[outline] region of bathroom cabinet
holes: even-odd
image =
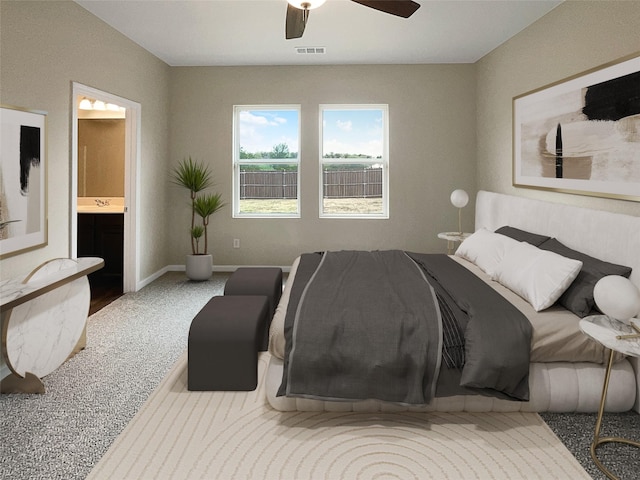
[[[123,238],[124,230],[124,214],[118,213],[79,213],[78,218],[78,257],[99,257],[104,259],[104,268],[93,273],[89,276],[90,282],[113,284],[118,282],[122,285],[124,250]]]

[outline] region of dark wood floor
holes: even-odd
[[[91,297],[89,315],[91,315],[103,308],[116,299],[123,295],[123,290],[121,282],[117,283],[96,282],[91,284]]]

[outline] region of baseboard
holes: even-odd
[[[185,265],[168,265],[137,283],[136,284],[136,291],[148,285],[166,273],[172,271],[185,271]],[[229,273],[233,272],[239,268],[244,268],[251,267],[249,268],[272,267],[281,268],[284,273],[289,273],[291,269],[291,266],[254,265],[217,265],[213,267],[213,272],[224,273]]]
[[[148,285],[166,273],[172,270],[170,266],[166,266],[149,276],[139,282],[136,282],[136,291],[137,291],[144,287]]]

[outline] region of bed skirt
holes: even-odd
[[[266,375],[266,393],[269,404],[278,411],[393,412],[401,411],[478,412],[597,412],[600,404],[606,366],[592,363],[532,363],[530,367],[530,402],[518,402],[477,395],[469,395],[436,398],[426,406],[405,406],[374,400],[369,400],[354,402],[335,402],[275,396],[282,379],[283,361],[271,355]],[[629,361],[625,359],[613,365],[604,411],[611,412],[622,412],[630,410],[634,405],[636,394],[635,374]]]

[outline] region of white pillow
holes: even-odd
[[[492,232],[484,228],[481,228],[462,242],[454,254],[473,263],[489,275],[492,275],[496,267],[501,261],[507,251],[513,248],[520,243],[510,237]]]
[[[567,258],[549,251],[542,250],[525,242],[520,242],[517,246],[507,252],[502,261],[496,268],[492,278],[519,295],[530,303],[536,311],[540,311],[553,305],[562,294],[570,285],[579,273],[582,266],[582,261]]]

